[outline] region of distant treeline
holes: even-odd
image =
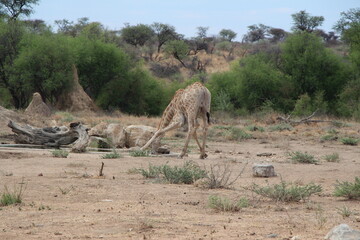
[[[213,96],[212,110],[227,111],[238,115],[271,110],[299,115],[306,115],[318,109],[323,114],[360,119],[360,9],[352,9],[342,13],[332,32],[326,33],[318,28],[325,19],[320,16],[312,16],[304,11],[293,14],[293,27],[291,32],[261,24],[248,26],[248,34],[243,36],[242,42],[235,42],[236,33],[229,29],[222,29],[217,36],[207,36],[208,27],[198,27],[197,36],[187,39],[171,25],[161,23],[129,25],[118,31],[108,30],[101,23],[91,22],[86,18],[81,18],[75,23],[65,20],[56,21],[58,28],[55,33],[43,20],[21,20],[21,16],[31,14],[32,5],[37,4],[39,0],[1,1],[0,6],[0,104],[7,107],[22,108],[27,106],[34,92],[39,92],[47,103],[55,105],[61,94],[71,89],[72,64],[77,66],[81,85],[98,106],[105,110],[119,110],[127,113],[139,115],[159,115],[177,89],[195,81],[202,81],[207,85]],[[231,70],[221,73],[209,74],[206,70],[210,60],[203,60],[198,56],[199,51],[223,56],[231,65]]]

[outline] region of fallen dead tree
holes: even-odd
[[[316,110],[310,115],[302,119],[298,120],[292,120],[291,118],[291,114],[286,117],[280,116],[279,116],[276,118],[277,120],[283,122],[293,125],[293,126],[296,125],[304,123],[310,123],[327,122],[332,122],[334,121],[326,120],[316,120],[311,118],[315,117],[318,111],[319,110]]]
[[[15,134],[15,139],[14,139],[16,143],[25,144],[45,145],[46,146],[57,148],[64,145],[74,144],[71,151],[74,152],[83,152],[85,151],[89,141],[89,136],[87,132],[88,130],[85,126],[78,122],[70,124],[70,129],[64,126],[60,127],[54,127],[36,128],[32,126],[28,125],[21,125],[12,121],[9,121],[8,125],[12,130]]]

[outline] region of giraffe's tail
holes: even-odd
[[[210,113],[208,112],[206,112],[207,120],[208,124],[210,124]]]

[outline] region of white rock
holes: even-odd
[[[360,231],[354,230],[350,228],[347,224],[340,224],[332,229],[325,237],[324,239],[329,240],[360,240]]]
[[[254,164],[252,170],[253,168],[253,176],[258,177],[272,177],[276,176],[273,165],[267,164]]]

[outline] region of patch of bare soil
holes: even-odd
[[[118,159],[102,159],[103,153],[69,154],[68,158],[56,158],[47,150],[0,148],[0,174],[0,190],[0,194],[6,185],[9,190],[18,188],[22,182],[26,185],[22,204],[0,207],[0,239],[240,239],[244,240],[267,239],[289,239],[314,240],[322,239],[331,228],[341,223],[345,223],[356,229],[360,229],[359,215],[360,211],[359,201],[348,201],[333,196],[334,186],[337,180],[353,182],[355,177],[360,175],[359,146],[348,146],[336,141],[319,142],[319,138],[332,127],[327,124],[317,124],[312,126],[302,125],[290,131],[276,132],[266,131],[253,133],[256,138],[237,142],[211,136],[208,145],[208,159],[198,160],[199,154],[195,141],[191,142],[189,156],[182,160],[170,157],[131,157],[127,152],[122,152],[123,157]],[[133,173],[135,168],[148,168],[149,164],[158,165],[167,163],[172,166],[180,166],[190,159],[207,169],[216,164],[229,164],[234,176],[248,163],[244,172],[230,189],[203,189],[192,185],[163,183],[152,179],[145,179],[139,174]],[[289,182],[298,182],[304,184],[314,183],[322,185],[323,192],[310,197],[309,201],[294,203],[275,202],[259,196],[244,188],[254,183],[264,186],[278,183],[282,180]],[[220,212],[208,207],[208,200],[210,195],[217,195],[235,200],[245,197],[249,199],[251,205],[236,212]],[[268,163],[273,165],[279,177],[267,178],[253,178],[251,166],[255,163]],[[319,164],[294,164],[289,162],[289,153],[296,151],[307,152],[319,160]],[[173,137],[164,140],[173,151],[179,152],[184,143],[184,139]],[[358,129],[357,124],[336,130],[339,135],[356,134]],[[340,162],[326,162],[324,156],[332,153],[339,153]],[[338,212],[345,206],[354,213],[345,218]],[[102,161],[104,177],[98,177]]]

